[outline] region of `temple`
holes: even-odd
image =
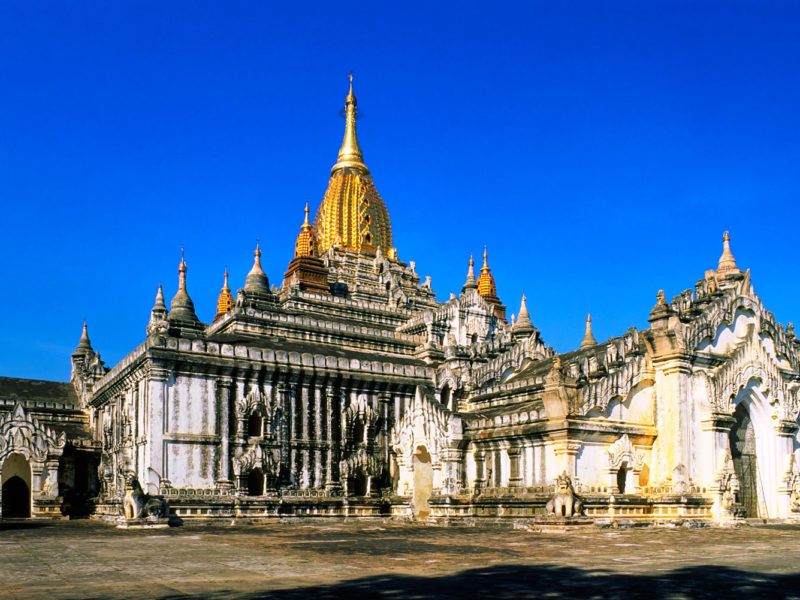
[[[597,523],[729,523],[749,517],[786,520],[800,518],[800,343],[791,324],[780,325],[755,294],[749,271],[738,268],[726,231],[719,263],[671,301],[659,290],[645,330],[632,329],[598,343],[587,315],[583,339],[576,321],[575,350],[558,354],[546,343],[523,299],[509,322],[485,250],[478,278],[470,255],[463,288],[443,303],[394,246],[389,212],[366,165],[356,132],[356,100],[351,79],[345,102],[346,133],[312,224],[307,203],[292,257],[282,278],[270,280],[261,265],[261,245],[255,247],[252,267],[241,287],[232,294],[226,268],[217,306],[204,307],[212,322],[202,323],[191,298],[190,266],[180,257],[177,291],[168,307],[160,285],[151,311],[142,315],[144,341],[117,365],[108,368],[91,345],[86,325],[73,355],[70,384],[0,378],[0,454],[3,517],[83,515],[122,521],[157,513],[175,523],[216,519],[226,523],[285,517],[392,517],[445,522],[511,522],[577,518]]]

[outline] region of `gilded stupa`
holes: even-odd
[[[379,249],[386,256],[394,256],[391,226],[388,211],[375,186],[359,145],[356,132],[356,115],[357,101],[353,92],[352,79],[350,74],[350,87],[345,102],[346,125],[343,142],[338,155],[338,159],[332,170],[328,186],[314,220],[320,254],[333,247],[374,254]]]

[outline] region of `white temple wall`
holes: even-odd
[[[576,464],[576,475],[578,480],[585,485],[605,485],[607,479],[605,475],[608,470],[607,445],[603,444],[588,444],[584,443],[581,448],[578,454]]]
[[[218,458],[217,445],[183,441],[168,441],[166,445],[166,461],[167,465],[166,474],[173,486],[177,488],[213,488],[215,483],[215,468]]]
[[[171,433],[190,434],[201,434],[214,435],[218,433],[217,428],[215,388],[214,380],[207,377],[178,375],[169,387],[168,415],[165,430]]]

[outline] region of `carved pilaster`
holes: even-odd
[[[227,488],[232,487],[230,467],[231,463],[230,440],[231,398],[231,386],[233,382],[232,378],[228,377],[218,377],[216,380],[216,391],[218,419],[218,429],[220,437],[220,461],[218,477],[216,484],[218,488]]]
[[[520,460],[521,450],[519,447],[513,446],[508,449],[508,453],[510,465],[509,487],[516,487],[520,486],[522,480],[520,470]]]

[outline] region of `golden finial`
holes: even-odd
[[[730,239],[729,232],[725,230],[723,237],[723,251],[718,263],[717,274],[724,277],[728,275],[741,273],[741,270],[737,267],[735,259],[730,248]]]
[[[594,337],[592,332],[591,321],[591,317],[590,312],[587,314],[585,334],[579,348],[584,348],[590,346],[596,345],[597,343]]]
[[[311,231],[311,225],[309,219],[309,209],[308,202],[306,199],[305,207],[304,212],[305,210],[305,215],[304,222],[301,228],[303,232]]]
[[[483,256],[484,261],[481,273],[477,279],[478,293],[485,298],[490,298],[497,299],[496,286],[494,278],[491,274],[488,264],[488,253],[485,245]]]
[[[349,168],[368,175],[369,171],[363,161],[363,155],[358,142],[356,131],[356,121],[357,101],[353,91],[352,77],[352,71],[349,76],[350,82],[349,91],[346,97],[345,104],[346,127],[343,142],[339,152],[337,162],[332,169],[332,173],[342,169]]]
[[[218,298],[217,309],[217,313],[213,319],[216,320],[231,310],[233,303],[233,298],[230,292],[228,280],[229,275],[226,267],[225,266],[224,275],[224,283]]]
[[[310,256],[314,257],[318,255],[317,240],[315,234],[309,220],[309,212],[308,203],[306,200],[305,209],[305,216],[301,231],[298,235],[295,248],[295,257],[304,256]]]

